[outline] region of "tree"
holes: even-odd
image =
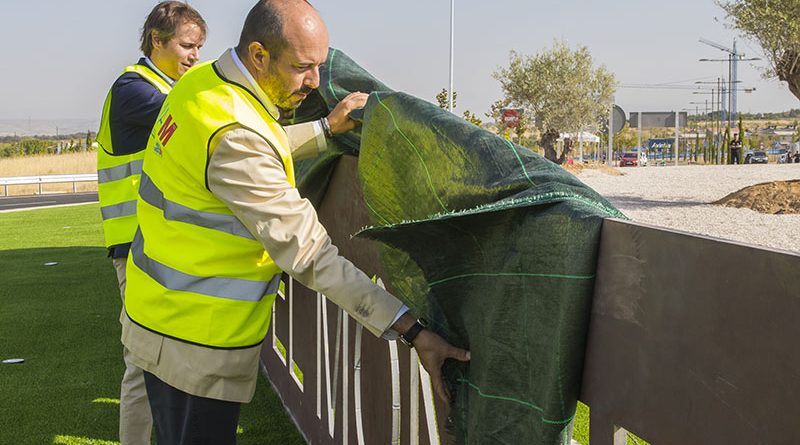
[[[488,118],[492,119],[495,124],[497,133],[501,134],[505,128],[504,124],[502,121],[502,110],[510,106],[510,100],[506,99],[500,99],[492,103],[490,107],[490,111],[483,114]]]
[[[520,114],[516,127],[514,127],[514,132],[520,142],[525,134],[529,129],[528,124],[528,120],[524,112]]]
[[[443,109],[449,109],[449,94],[447,89],[443,88],[441,92],[436,95],[436,99],[439,106]],[[452,95],[453,108],[456,108],[457,95],[457,91],[454,91]]]
[[[463,116],[467,121],[479,127],[482,125],[482,120],[475,115],[476,114],[467,110],[463,112]]]
[[[564,162],[571,148],[567,143],[562,153],[558,154],[555,146],[561,132],[577,133],[585,128],[590,127],[607,114],[614,90],[615,78],[604,66],[593,67],[592,57],[587,47],[581,46],[572,51],[564,42],[555,41],[553,47],[535,56],[524,56],[511,50],[509,66],[494,72],[493,77],[500,82],[506,98],[511,103],[524,107],[534,117],[542,132],[541,144],[544,149],[546,159],[559,163]]]
[[[790,91],[800,100],[800,19],[800,3],[796,0],[740,0],[722,1],[718,0],[718,4],[725,10],[732,26],[740,31],[743,35],[759,44],[770,64],[770,69],[765,73],[766,77],[775,77],[787,83]]]
[[[502,118],[503,109],[510,108],[511,103],[510,99],[500,99],[491,104],[489,112],[484,113],[485,116],[493,120],[497,134],[503,134],[507,127]],[[512,130],[518,139],[518,143],[522,144],[523,139],[529,130],[529,125],[530,121],[527,113],[523,111],[519,116],[517,124]]]
[[[436,95],[436,100],[440,108],[445,109],[449,109],[449,94],[447,89],[443,88],[441,92]],[[480,127],[482,123],[481,119],[476,116],[473,112],[466,110],[463,114],[464,119],[473,124]],[[457,93],[455,90],[452,95],[453,104],[453,108],[456,108]]]
[[[720,163],[723,164],[730,164],[732,159],[730,150],[731,130],[730,125],[728,125],[725,130],[724,136],[723,145],[721,156],[722,156]]]
[[[698,153],[700,149],[700,147],[699,128],[695,128],[695,143],[693,153],[693,160],[696,164],[697,163]]]

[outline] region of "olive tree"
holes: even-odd
[[[717,1],[726,12],[731,25],[738,30],[746,37],[756,42],[762,48],[764,55],[770,63],[770,67],[766,73],[766,77],[775,77],[788,83],[789,90],[800,100],[800,19],[800,0],[734,0],[732,1]]]
[[[607,115],[615,88],[615,77],[604,66],[594,67],[591,55],[587,47],[580,46],[573,50],[563,42],[555,41],[553,47],[533,56],[525,56],[511,50],[508,67],[502,67],[493,73],[493,77],[500,82],[506,99],[513,104],[524,107],[534,117],[542,135],[541,143],[547,159],[562,164],[571,149],[567,142],[560,154],[555,150],[560,131],[574,133],[594,126]]]

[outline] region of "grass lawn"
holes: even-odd
[[[25,358],[24,364],[0,364],[0,444],[18,444],[110,445],[117,443],[119,386],[124,367],[121,356],[119,315],[121,307],[115,273],[104,248],[98,205],[86,205],[0,214],[0,359]],[[253,402],[243,406],[240,422],[239,444],[304,444],[266,380],[261,378]]]
[[[0,444],[117,445],[119,386],[124,367],[121,356],[119,314],[121,307],[115,273],[104,248],[98,204],[5,213],[0,213],[0,359],[25,358],[24,364],[0,364]],[[300,444],[304,442],[265,379],[260,379],[253,402],[242,407],[239,444]],[[588,445],[589,408],[579,403],[573,438],[583,445]],[[629,445],[638,444],[628,437]]]

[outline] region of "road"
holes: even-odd
[[[4,197],[0,197],[0,212],[4,211],[30,208],[56,206],[74,204],[93,202],[98,202],[98,192],[86,192],[82,193],[48,194],[44,195]]]

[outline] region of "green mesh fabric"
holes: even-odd
[[[451,426],[459,444],[568,444],[579,390],[602,218],[624,216],[600,196],[561,168],[526,148],[507,141],[421,99],[389,89],[337,49],[332,49],[322,71],[322,86],[295,114],[296,123],[325,116],[350,91],[371,92],[360,131],[334,138],[335,148],[317,160],[298,164],[299,188],[312,201],[321,198],[337,156],[342,153],[358,154],[360,181],[373,226],[357,235],[380,241],[382,258],[395,294],[417,314],[430,320],[434,329],[454,344],[472,351],[470,364],[447,362],[445,372],[452,395]]]

